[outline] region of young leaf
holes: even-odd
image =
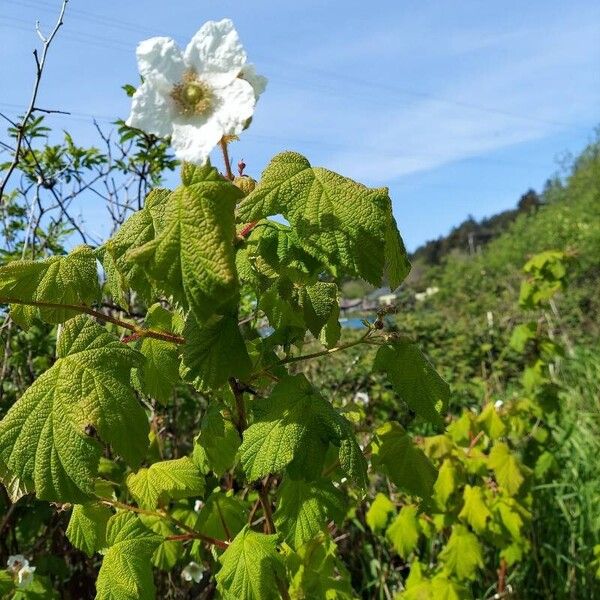
[[[488,467],[495,472],[496,479],[499,485],[504,488],[509,495],[513,496],[517,494],[524,480],[524,477],[518,460],[505,443],[499,442],[494,445],[488,457]]]
[[[204,479],[191,459],[187,457],[158,462],[129,475],[126,482],[128,488],[132,495],[141,507],[153,509],[170,499],[178,499],[201,495],[204,490]]]
[[[224,418],[219,405],[211,404],[203,417],[200,431],[195,441],[192,458],[194,462],[202,472],[206,474],[212,470],[219,477],[234,466],[235,459],[241,440],[237,430],[231,421]]]
[[[314,461],[306,460],[315,448],[320,449],[323,456],[323,443],[329,441],[340,446],[339,456],[341,467],[362,486],[366,478],[366,462],[355,439],[350,423],[335,411],[331,405],[313,388],[302,374],[282,378],[272,391],[269,398],[255,405],[255,422],[245,431],[240,451],[240,456],[243,468],[250,479],[255,480],[268,474],[280,471],[294,460],[314,465]],[[306,473],[308,479],[312,474]]]
[[[66,256],[54,256],[38,261],[23,260],[10,262],[0,267],[0,302],[13,300],[27,302],[46,302],[60,304],[90,305],[99,299],[100,295],[96,258],[93,250],[87,246],[79,246]],[[14,304],[10,314],[18,324],[26,328],[30,326],[34,318],[38,317],[49,323],[61,323],[80,313],[71,309],[22,305]]]
[[[366,514],[366,521],[371,530],[375,532],[383,531],[387,526],[390,517],[396,514],[396,507],[387,496],[381,493],[377,493]]]
[[[371,189],[325,169],[312,167],[307,159],[295,152],[285,152],[276,156],[267,167],[258,186],[238,206],[238,218],[244,222],[256,221],[272,215],[281,214],[287,219],[302,241],[303,248],[317,258],[326,262],[336,276],[344,274],[361,277],[375,285],[380,285],[384,270],[386,247],[392,264],[391,279],[396,284],[401,276],[398,239],[388,231],[392,227],[391,212],[391,202],[386,188]]]
[[[205,535],[218,539],[226,540],[232,536],[236,536],[243,528],[246,524],[247,520],[247,510],[243,503],[237,498],[221,492],[213,492],[202,507],[198,516],[197,529]]]
[[[311,539],[324,527],[329,520],[339,520],[344,516],[345,502],[344,495],[328,481],[323,479],[318,481],[309,482],[298,479],[292,479],[288,477],[284,479],[279,491],[279,502],[274,517],[277,530],[282,532],[285,538],[294,548],[298,548]]]
[[[103,247],[99,249],[99,258],[103,264],[107,279],[107,286],[113,297],[122,302],[127,301],[127,290],[134,289],[146,302],[152,297],[152,287],[149,281],[145,268],[129,258],[129,253],[152,241],[162,228],[162,219],[166,202],[171,192],[165,189],[154,189],[148,195],[143,209],[136,212],[127,219],[111,239],[107,241]]]
[[[451,459],[447,458],[443,462],[439,470],[438,476],[434,485],[434,497],[441,508],[445,509],[447,504],[448,500],[457,488],[459,477],[457,469],[454,463]]]
[[[293,576],[290,585],[289,594],[291,598],[304,598],[314,600],[353,600],[357,597],[352,589],[349,572],[337,555],[337,547],[329,535],[325,533],[319,533],[315,538],[287,556],[286,566]]]
[[[491,439],[496,439],[503,436],[506,430],[506,427],[501,419],[493,402],[488,402],[485,407],[477,418],[476,421]]]
[[[115,515],[108,521],[106,534],[107,546],[96,583],[96,600],[154,600],[155,591],[150,559],[161,541],[160,537],[145,527],[137,516],[128,512],[122,512]]]
[[[157,516],[149,515],[140,515],[139,517],[145,527],[159,535],[162,540],[152,555],[152,564],[156,567],[164,571],[169,571],[174,568],[177,563],[184,553],[184,549],[183,544],[179,541],[165,539],[171,536],[176,535],[178,532],[168,521]]]
[[[35,489],[38,498],[53,501],[83,503],[94,490],[94,481],[101,453],[101,446],[95,436],[108,443],[132,466],[139,464],[147,449],[149,428],[146,414],[129,385],[131,368],[141,364],[142,356],[120,342],[86,316],[79,316],[65,323],[57,344],[57,362],[39,378],[11,408],[0,423],[0,463],[4,464],[8,472]]]
[[[99,503],[75,504],[67,527],[66,534],[70,542],[77,548],[83,551],[90,557],[97,551],[106,546],[106,529],[108,521],[112,515],[111,509]]]
[[[395,390],[412,410],[418,415],[430,422],[437,425],[443,425],[442,415],[445,411],[450,394],[448,385],[438,374],[416,345],[408,342],[396,341],[379,348],[374,363],[374,370],[385,372],[390,380]]]
[[[211,317],[204,325],[198,324],[192,315],[188,316],[183,334],[186,341],[182,351],[182,371],[185,380],[191,382],[196,388],[206,390],[214,390],[227,382],[228,378],[232,376],[243,378],[248,375],[251,369],[251,364],[243,337],[240,332],[236,316],[231,314]]]
[[[437,471],[421,449],[414,446],[408,434],[397,423],[391,422],[379,428],[375,433],[375,438],[372,444],[372,461],[373,467],[388,476],[394,484],[412,494],[425,498],[431,495],[433,486],[437,476]]]
[[[169,195],[165,204],[161,230],[154,240],[128,253],[126,257],[144,265],[155,282],[156,287],[191,309],[197,320],[202,322],[228,303],[237,294],[237,280],[233,242],[235,234],[234,211],[236,200],[242,197],[242,192],[229,181],[223,178],[216,169],[208,165],[193,168],[193,174],[184,177],[184,183]]]
[[[474,531],[480,534],[486,530],[488,520],[492,517],[491,513],[485,503],[482,488],[478,486],[471,486],[466,484],[463,495],[464,500],[464,504],[462,509],[458,516],[462,520],[466,521],[472,527]]]
[[[276,550],[276,544],[277,536],[260,534],[253,531],[246,526],[235,538],[231,544],[219,559],[222,566],[216,576],[217,582],[217,588],[225,600],[279,600],[280,596],[278,589],[281,585],[288,586],[284,581],[284,569],[282,561]]]
[[[419,536],[419,526],[417,516],[417,506],[407,505],[402,507],[398,515],[386,531],[386,535],[393,545],[395,549],[402,558],[407,559],[410,554],[415,548],[418,542]]]
[[[339,316],[338,294],[337,285],[333,283],[318,282],[302,288],[301,304],[303,309],[304,321],[313,335],[318,338],[322,330],[331,318],[335,318],[336,322]],[[337,341],[332,338],[329,339],[334,343]],[[339,338],[339,324],[338,326],[338,340]]]
[[[468,531],[466,527],[462,525],[454,525],[452,528],[452,533],[446,545],[440,554],[440,558],[444,563],[444,565],[450,572],[455,573],[460,580],[471,579],[475,577],[476,569],[484,567],[482,548],[476,536]]]
[[[163,404],[167,403],[171,396],[174,387],[179,380],[179,368],[178,349],[175,343],[150,337],[144,337],[135,347],[146,359],[143,365],[133,373],[133,380],[136,387],[144,394],[159,401]],[[180,333],[183,325],[180,316],[176,313],[171,313],[163,308],[160,304],[155,304],[148,311],[145,321],[145,326],[151,329],[173,333]]]
[[[240,454],[242,465],[248,477],[253,481],[266,475],[280,471],[286,466],[300,453],[305,451],[315,439],[326,437],[326,430],[319,422],[319,418],[324,409],[325,402],[312,387],[303,375],[297,375],[284,378],[276,385],[268,399],[263,400],[255,406],[255,421],[244,433]]]

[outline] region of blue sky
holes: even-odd
[[[600,119],[600,3],[591,0],[471,1],[441,0],[424,2],[402,0],[373,2],[312,0],[290,2],[259,0],[249,2],[181,0],[175,3],[153,0],[104,0],[101,4],[71,0],[64,28],[50,54],[39,106],[72,111],[73,117],[51,117],[56,128],[68,128],[80,144],[96,141],[90,114],[107,127],[112,119],[128,115],[128,101],[119,86],[138,81],[134,52],[137,41],[155,35],[172,35],[183,47],[205,19],[233,18],[251,59],[271,83],[261,99],[252,127],[232,149],[233,160],[243,157],[251,174],[258,175],[272,155],[286,148],[302,152],[316,165],[326,166],[370,185],[389,186],[399,227],[410,249],[447,231],[470,214],[480,218],[513,206],[529,186],[540,190],[547,178],[560,169],[558,160],[568,152],[576,154],[589,142]],[[32,49],[36,43],[35,18],[49,29],[60,4],[58,0],[0,0],[0,111],[13,115],[28,101],[33,75]],[[104,209],[90,196],[80,208],[89,228],[102,234]]]

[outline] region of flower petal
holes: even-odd
[[[224,133],[220,123],[212,115],[208,120],[198,117],[185,121],[177,121],[173,123],[173,130],[171,142],[177,158],[184,161],[196,164],[204,164],[208,158],[209,154],[220,141]]]
[[[246,61],[246,54],[242,46],[237,32],[230,19],[224,19],[218,22],[212,21],[206,22],[194,36],[186,48],[184,55],[184,59],[187,66],[195,69],[200,78],[213,87],[224,87],[237,77]]]
[[[155,81],[160,85],[170,88],[174,85],[180,82],[185,71],[185,65],[181,51],[173,39],[166,37],[154,37],[143,41],[138,44],[136,51],[139,72],[143,76],[145,80],[151,79]]]
[[[174,111],[172,100],[163,94],[161,89],[151,80],[146,80],[136,91],[132,98],[131,112],[126,122],[128,126],[136,128],[159,137],[165,137],[171,134]]]
[[[267,78],[257,73],[254,64],[246,63],[242,68],[239,74],[240,78],[248,81],[254,90],[256,101],[265,90],[268,82]]]
[[[230,83],[227,87],[213,91],[217,100],[214,116],[219,122],[225,135],[236,135],[242,132],[247,122],[252,116],[254,112],[256,102],[256,98],[254,90],[248,81],[238,78]]]

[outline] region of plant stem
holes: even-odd
[[[270,366],[256,373],[251,375],[249,379],[252,380],[267,374],[273,368],[287,364],[294,363],[332,354],[364,343],[372,343],[374,342],[368,339],[374,330],[369,329],[362,337],[354,341],[321,351],[305,355],[295,356],[285,358]]]
[[[231,166],[228,150],[227,142],[223,137],[220,141],[220,145],[222,150],[224,160],[226,176],[229,180],[233,181],[234,175],[232,171]]]
[[[100,501],[104,504],[115,508],[149,516],[157,517],[170,522],[181,530],[186,531],[186,534],[182,536],[171,536],[171,539],[176,539],[180,540],[189,539],[198,539],[215,546],[225,549],[230,545],[226,542],[198,532],[172,516],[164,510],[154,511],[137,507],[115,500],[101,498]]]
[[[243,394],[243,390],[240,386],[238,381],[232,377],[228,380],[235,399],[238,416],[236,426],[241,437],[244,431],[247,427],[247,423],[244,399]]]
[[[17,304],[47,308],[66,309],[89,315],[101,321],[110,323],[133,332],[137,337],[129,336],[127,341],[131,341],[138,338],[149,337],[177,344],[184,344],[186,339],[173,333],[147,329],[140,327],[135,324],[110,316],[84,305],[54,303],[42,301],[27,301],[15,298],[7,297],[0,297],[0,304]]]
[[[260,501],[263,508],[263,512],[265,519],[265,533],[272,534],[276,532],[275,526],[273,521],[271,507],[269,497],[269,490],[271,479],[270,475],[265,478],[259,494]]]

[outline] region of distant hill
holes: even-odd
[[[412,259],[428,265],[436,265],[441,263],[442,259],[454,251],[473,253],[507,230],[510,225],[522,214],[529,214],[536,211],[544,202],[544,194],[539,195],[534,189],[530,189],[521,196],[515,209],[507,210],[490,217],[477,221],[471,216],[451,230],[449,234],[427,242],[418,248],[412,255]],[[554,183],[550,181],[546,184],[546,189],[550,189]]]

